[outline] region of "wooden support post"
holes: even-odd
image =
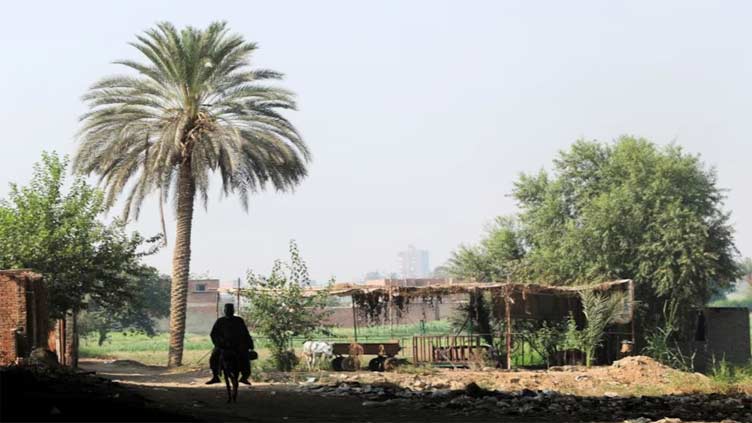
[[[628,286],[628,292],[630,304],[629,304],[631,315],[631,331],[632,351],[631,355],[637,354],[638,349],[637,348],[636,339],[635,326],[636,312],[634,308],[634,282],[630,280]]]
[[[237,304],[236,307],[236,311],[237,315],[240,315],[240,290],[241,280],[239,277],[237,280],[237,285],[236,300]]]
[[[394,316],[393,299],[393,292],[391,286],[389,289],[389,306],[388,311],[389,315],[390,331],[390,337],[393,337]]]
[[[351,296],[352,302],[353,322],[354,340],[356,343],[358,339],[357,328],[357,317],[354,296]]]
[[[506,287],[504,291],[505,297],[505,308],[506,330],[506,341],[507,369],[511,370],[512,366],[511,359],[511,343],[512,345],[511,336],[511,301],[510,296],[509,287]]]

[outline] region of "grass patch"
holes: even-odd
[[[745,366],[735,366],[730,364],[724,360],[719,361],[714,361],[712,369],[711,378],[714,384],[718,387],[724,389],[729,392],[737,392],[752,393],[752,363]]]
[[[86,358],[123,359],[135,360],[150,365],[166,365],[169,346],[169,334],[161,333],[153,337],[143,334],[113,332],[102,345],[98,345],[98,338],[96,334],[81,337],[80,345],[80,356]],[[385,342],[394,340],[399,341],[402,348],[400,357],[411,359],[413,351],[412,340],[413,335],[445,335],[454,333],[449,320],[440,320],[430,322],[411,324],[374,326],[358,328],[358,342]],[[207,366],[212,345],[208,334],[186,334],[184,344],[184,364],[190,366]],[[517,348],[513,355],[513,365],[520,366],[543,363],[542,358],[525,344],[523,354]],[[318,336],[317,340],[332,342],[351,342],[354,338],[352,328],[334,328],[331,336]],[[254,336],[256,350],[260,355],[259,360],[254,362],[257,366],[268,367],[267,360],[270,355],[268,342],[263,337]],[[292,346],[299,354],[305,339],[295,338]],[[371,357],[367,356],[363,360],[364,367]]]
[[[359,327],[357,331],[359,338],[381,338],[390,339],[388,338],[410,337],[418,335],[444,335],[454,333],[451,324],[448,320],[439,320],[430,322],[409,324],[372,326]],[[332,331],[336,337],[351,339],[354,333],[352,328],[334,328]]]

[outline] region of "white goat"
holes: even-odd
[[[307,341],[303,344],[302,353],[310,372],[315,367],[317,368],[320,363],[320,359],[324,359],[333,357],[333,349],[332,344],[320,341]]]

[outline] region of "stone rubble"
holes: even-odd
[[[703,394],[655,396],[622,396],[609,392],[602,396],[577,396],[559,393],[549,390],[536,391],[528,389],[508,392],[484,389],[473,382],[457,390],[456,384],[446,381],[429,382],[416,378],[409,388],[387,383],[360,384],[357,377],[350,377],[329,384],[308,384],[296,386],[297,390],[325,395],[357,397],[364,407],[387,407],[396,406],[417,408],[441,408],[459,416],[482,415],[493,414],[526,417],[540,416],[585,419],[599,419],[632,423],[672,423],[685,421],[752,422],[752,397],[743,395]]]

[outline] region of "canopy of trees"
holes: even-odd
[[[108,333],[116,331],[127,331],[142,332],[150,336],[156,336],[155,319],[169,316],[170,294],[170,278],[164,275],[160,275],[156,269],[150,266],[143,265],[135,269],[135,273],[128,275],[127,280],[128,290],[131,294],[127,306],[114,309],[94,302],[89,303],[87,309],[81,316],[79,323],[81,333],[97,332],[99,346],[108,339]]]
[[[450,262],[450,270],[457,276],[485,280],[505,280],[508,276],[518,282],[532,281],[553,284],[583,284],[617,278],[629,278],[635,280],[637,300],[643,305],[643,316],[659,315],[665,301],[671,299],[687,307],[704,305],[716,293],[726,289],[741,275],[729,216],[723,209],[724,191],[718,187],[715,170],[706,168],[698,156],[685,153],[679,146],[660,147],[644,139],[623,137],[612,143],[579,140],[554,160],[553,171],[519,176],[512,193],[521,210],[514,219],[499,219],[478,246],[460,247]]]

